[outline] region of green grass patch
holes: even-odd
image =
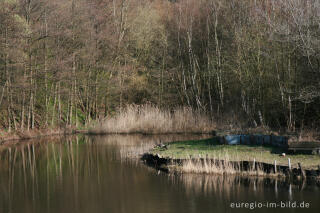
[[[305,169],[316,169],[319,164],[320,166],[320,155],[296,154],[287,154],[284,158],[280,153],[287,152],[279,148],[262,146],[236,145],[221,145],[217,138],[210,139],[186,141],[172,142],[167,145],[167,149],[161,148],[156,148],[151,151],[151,153],[160,155],[163,157],[167,157],[175,159],[188,159],[191,155],[193,159],[194,158],[210,158],[233,161],[253,161],[254,159],[258,162],[271,163],[272,165],[276,159],[278,165],[288,165],[288,158],[292,159],[291,160],[292,167],[298,167],[299,161]]]

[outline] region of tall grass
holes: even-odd
[[[192,160],[194,159],[189,159],[182,163],[182,165],[181,169],[183,172],[190,173],[201,173],[212,174],[210,173],[218,174],[222,174],[226,173],[231,174],[235,174],[237,173],[237,169],[231,164],[227,161],[219,161],[215,162],[210,159],[205,159],[202,161],[198,159]]]
[[[209,159],[188,159],[182,162],[181,166],[179,166],[175,167],[176,171],[184,173],[190,173],[213,174],[217,174],[222,175],[229,174],[227,175],[234,174],[238,174],[246,176],[281,176],[284,174],[280,173],[266,173],[263,169],[261,165],[257,164],[255,168],[253,165],[247,170],[242,170],[240,165],[240,161],[238,162],[231,162],[227,157],[223,160]]]
[[[318,141],[319,143],[320,139],[320,136],[319,129],[305,129],[301,130],[301,131],[298,136],[298,140],[296,141],[302,142],[300,141],[307,142],[314,142]]]
[[[187,107],[179,108],[171,112],[149,104],[143,105],[129,105],[123,110],[112,117],[107,117],[106,119],[90,128],[89,133],[103,134],[104,133],[141,133],[152,134],[175,133],[208,133],[213,130],[215,126],[208,116],[200,112]]]

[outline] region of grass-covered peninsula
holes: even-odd
[[[197,140],[183,141],[173,142],[166,145],[159,146],[150,151],[151,154],[157,155],[163,158],[176,159],[198,159],[202,158],[207,159],[212,159],[228,161],[254,161],[264,163],[274,164],[275,159],[278,166],[288,166],[288,158],[290,158],[292,167],[294,168],[298,167],[299,162],[306,169],[316,169],[320,163],[320,155],[298,154],[286,154],[286,156],[282,156],[283,150],[279,148],[269,146],[237,145],[228,145],[220,144],[217,138],[211,138],[209,139]]]

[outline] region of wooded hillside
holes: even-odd
[[[173,109],[180,106],[188,106],[207,113],[214,119],[224,119],[228,122],[240,121],[252,126],[264,125],[276,128],[284,127],[290,130],[319,125],[320,109],[320,2],[315,0],[160,0],[0,0],[0,129],[27,129],[70,125],[75,126],[83,125],[93,120],[112,114],[127,104],[140,104],[151,103],[162,108]]]

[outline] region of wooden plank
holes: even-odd
[[[320,150],[320,142],[309,142],[303,141],[305,142],[293,142],[289,143],[289,145],[288,150],[299,151],[307,151],[318,152],[316,151]]]
[[[289,143],[289,148],[293,147],[298,148],[320,148],[320,143],[318,142],[293,142]]]
[[[288,150],[316,150],[320,149],[320,148],[307,148],[293,147],[289,147]]]

